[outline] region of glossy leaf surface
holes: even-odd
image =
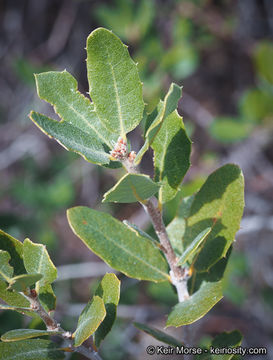
[[[7,251],[10,255],[10,264],[14,269],[14,275],[18,275],[26,272],[24,267],[22,253],[23,255],[23,244],[18,240],[1,230],[0,231],[0,250]]]
[[[176,194],[179,186],[183,179],[190,165],[191,142],[187,135],[182,119],[176,111],[175,111],[166,118],[162,125],[151,146],[154,151],[155,181],[157,182],[161,182],[162,185],[159,192],[159,201],[162,203],[172,200]]]
[[[190,215],[188,218],[186,232],[184,238],[185,246],[188,246],[204,228],[211,227],[212,229],[205,242],[194,264],[194,269],[199,272],[206,271],[221,258],[225,256],[235,237],[236,232],[239,230],[240,223],[244,207],[244,181],[242,173],[238,166],[231,164],[227,164],[220,168],[210,175],[204,184],[196,195],[190,210]]]

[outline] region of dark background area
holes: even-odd
[[[73,235],[68,225],[65,212],[67,208],[76,205],[85,205],[111,213],[121,220],[127,219],[147,230],[149,223],[141,207],[136,204],[125,205],[101,204],[102,196],[122,174],[121,170],[101,169],[66,151],[54,141],[49,139],[36,128],[28,118],[28,113],[33,109],[54,117],[52,108],[37,97],[33,74],[49,70],[67,70],[77,78],[80,91],[87,95],[88,88],[85,59],[85,41],[90,32],[100,26],[113,30],[129,47],[130,54],[138,64],[141,78],[144,83],[144,97],[150,111],[164,95],[173,80],[183,87],[183,96],[178,107],[193,141],[192,166],[181,188],[185,197],[198,190],[209,173],[224,163],[233,162],[241,165],[246,181],[246,206],[241,228],[238,233],[224,283],[225,297],[209,314],[192,326],[169,330],[172,335],[181,338],[186,330],[190,345],[206,344],[210,338],[222,331],[240,330],[244,335],[243,346],[261,346],[267,348],[268,356],[253,356],[251,359],[273,359],[273,248],[272,244],[273,224],[273,35],[273,0],[267,0],[143,0],[92,1],[87,0],[0,0],[0,228],[21,240],[29,236],[33,241],[45,244],[59,269],[59,278],[55,285],[58,300],[56,315],[64,327],[73,330],[77,317],[90,296],[98,281],[108,268]],[[146,359],[145,349],[148,344],[157,344],[154,339],[142,334],[132,326],[132,320],[148,323],[158,328],[164,328],[165,315],[176,302],[176,296],[167,284],[160,285],[137,281],[119,275],[122,281],[122,291],[117,323],[102,347],[102,358],[107,359]],[[27,324],[27,319],[10,312],[0,313],[0,333]],[[133,149],[138,151],[142,143],[141,133],[138,129],[130,135]],[[142,169],[152,176],[152,153],[143,159]],[[166,223],[172,219],[172,205],[165,208]]]

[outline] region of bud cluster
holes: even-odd
[[[119,137],[117,142],[114,147],[114,148],[110,153],[111,156],[118,160],[124,160],[127,155],[127,141],[125,140],[121,137]]]

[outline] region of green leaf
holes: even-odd
[[[261,76],[262,77],[270,83],[273,84],[273,71],[272,66],[273,50],[273,46],[271,42],[267,41],[264,41],[259,43],[255,50],[254,59],[255,64],[258,71]]]
[[[145,136],[146,140],[143,146],[138,153],[135,159],[135,163],[139,164],[143,156],[153,142],[159,131],[161,127],[164,120],[174,111],[175,111],[178,105],[178,102],[181,97],[182,93],[182,88],[176,84],[172,83],[164,99],[164,101],[160,101],[157,107],[147,118],[145,126]]]
[[[99,285],[94,295],[101,297],[104,303],[106,311],[106,316],[103,321],[95,332],[94,335],[94,341],[97,348],[99,347],[102,340],[104,339],[111,329],[114,323],[116,318],[117,306],[119,301],[120,295],[120,282],[116,275],[112,273],[105,275]]]
[[[182,239],[184,235],[186,228],[186,219],[189,215],[190,211],[190,208],[194,199],[194,196],[190,196],[184,198],[179,206],[177,215],[168,225],[166,229],[172,246],[175,252],[180,257],[183,251],[183,244]]]
[[[56,297],[53,290],[51,285],[49,284],[47,284],[43,286],[40,286],[39,291],[39,299],[43,306],[47,311],[50,311],[55,310],[56,306]]]
[[[63,333],[60,331],[50,331],[46,330],[26,329],[15,329],[17,330],[12,330],[7,332],[1,336],[1,340],[4,342],[12,342],[27,339],[43,336],[51,336]]]
[[[141,202],[155,194],[158,190],[160,186],[151,180],[149,176],[140,174],[127,174],[122,177],[114,187],[104,194],[103,202],[114,202],[127,203],[140,201]]]
[[[127,30],[131,29],[133,20],[133,5],[132,0],[115,0],[112,6],[107,5],[103,3],[100,3],[100,6],[95,7],[94,11],[95,15],[98,19],[99,22],[108,28],[113,30],[119,36],[124,39],[130,38],[131,32]]]
[[[25,340],[19,341],[15,343],[10,343],[0,342],[0,348],[1,360],[18,360],[16,359],[25,360],[53,360],[64,359],[64,352],[60,350],[60,347],[56,344],[50,341],[46,340],[34,339],[29,340]]]
[[[248,122],[244,122],[240,119],[231,117],[217,117],[211,124],[209,130],[212,137],[219,141],[223,143],[229,143],[238,142],[248,137],[250,133],[253,128],[253,124]]]
[[[10,264],[14,269],[14,275],[18,275],[26,272],[24,267],[22,255],[23,251],[23,245],[20,241],[16,239],[4,232],[4,231],[0,230],[0,249],[8,252],[10,256],[11,260],[10,259]]]
[[[130,43],[135,43],[140,41],[147,32],[152,22],[155,12],[154,8],[155,6],[153,0],[147,2],[146,0],[141,0],[136,3],[131,0],[116,0],[112,6],[100,4],[101,5],[95,8],[95,14],[101,24],[111,29],[120,36],[124,39],[129,40]]]
[[[19,292],[23,292],[32,285],[34,284],[42,278],[44,276],[41,274],[36,274],[25,274],[19,275],[10,279],[9,285],[9,289],[15,290],[15,291]]]
[[[8,282],[13,275],[13,269],[9,264],[10,258],[10,254],[6,251],[0,250],[0,279]]]
[[[126,220],[123,220],[123,223],[129,228],[136,233],[137,236],[145,237],[151,241],[155,244],[159,245],[159,242],[153,238],[152,237],[137,226],[134,224]]]
[[[159,202],[164,203],[173,199],[177,192],[178,188],[184,177],[190,165],[191,142],[187,135],[182,119],[176,111],[175,111],[166,118],[161,127],[151,146],[154,151],[155,181],[163,183],[159,192]]]
[[[194,269],[199,272],[207,271],[213,265],[221,258],[225,256],[233,241],[236,233],[239,229],[241,219],[244,207],[244,181],[242,173],[238,166],[231,164],[227,164],[220,168],[210,175],[204,184],[196,195],[190,210],[190,215],[187,221],[187,226],[184,241],[185,246],[189,246],[196,237],[204,228],[211,227],[212,229],[194,263]]]
[[[10,291],[7,289],[8,287],[6,283],[6,282],[0,280],[0,298],[4,301],[10,306],[19,307],[29,307],[29,301],[22,295],[16,292]]]
[[[106,128],[97,115],[93,105],[88,98],[81,94],[78,90],[78,85],[76,79],[69,73],[66,70],[62,72],[52,71],[35,75],[37,90],[39,97],[53,105],[55,111],[65,122],[69,123],[83,132],[89,135],[90,138],[99,140],[102,144],[106,144],[111,149],[111,141],[116,141],[118,137]]]
[[[185,42],[181,43],[181,39],[179,39],[179,43],[173,46],[168,50],[165,53],[160,64],[160,66],[164,72],[170,73],[173,78],[177,79],[182,79],[187,77],[193,74],[199,64],[198,52],[194,46]]]
[[[194,255],[202,243],[210,232],[211,231],[211,227],[208,227],[199,234],[197,236],[193,241],[186,249],[181,256],[176,264],[182,266],[188,259]]]
[[[225,257],[224,257],[217,261],[214,265],[210,267],[208,271],[204,272],[198,272],[194,269],[191,277],[188,282],[188,285],[189,293],[192,294],[197,291],[200,287],[203,281],[208,282],[216,282],[221,280],[225,276],[224,275],[229,258],[232,251],[232,246],[231,246],[228,251]]]
[[[160,250],[150,240],[145,237],[139,236],[131,229],[108,214],[84,207],[75,207],[68,210],[68,220],[71,227],[74,232],[93,252],[99,256],[111,267],[122,272],[128,276],[142,280],[159,281],[169,280],[168,270],[168,266]]]
[[[97,329],[105,317],[106,313],[104,302],[99,296],[94,296],[92,300],[88,302],[86,306],[83,310],[79,318],[77,328],[73,335],[75,339],[75,347],[79,346],[93,334]]]
[[[167,320],[166,327],[173,326],[177,327],[193,323],[204,316],[217,302],[221,300],[222,296],[222,286],[221,282],[207,282],[203,283],[199,290],[191,296],[186,300],[182,302],[177,304],[169,315]]]
[[[50,118],[42,114],[32,111],[29,116],[32,121],[47,135],[54,138],[62,145],[68,150],[73,151],[79,154],[86,160],[93,163],[100,164],[109,164],[110,161],[109,154],[105,152],[105,149],[103,145],[99,140],[97,136],[93,138],[88,132],[85,132],[71,124],[67,122],[63,121],[57,121]]]
[[[87,40],[87,68],[90,91],[90,95],[94,103],[97,115],[108,130],[125,138],[126,134],[137,126],[141,120],[144,108],[144,104],[142,96],[142,85],[140,81],[136,65],[131,59],[126,46],[110,31],[102,28],[98,28],[90,34]]]
[[[171,336],[161,331],[142,323],[134,322],[134,326],[140,330],[141,330],[150,335],[159,341],[170,345],[176,347],[178,346],[179,347],[183,346],[183,343]]]
[[[217,335],[213,340],[211,344],[211,347],[220,349],[224,349],[237,347],[241,345],[242,339],[242,334],[237,330],[235,330],[231,332],[224,332],[220,334]],[[232,354],[218,354],[216,355],[212,354],[212,356],[211,356],[213,360],[228,360],[232,359],[234,355]]]
[[[260,122],[267,118],[273,117],[273,108],[272,95],[269,91],[253,88],[255,89],[250,89],[244,92],[239,102],[240,110],[241,113],[244,118],[252,122]]]
[[[31,311],[29,312],[35,311],[31,308],[25,307],[12,306],[10,305],[0,304],[0,310],[10,310],[22,312],[26,312]]]
[[[40,288],[48,284],[51,284],[57,277],[57,270],[50,258],[45,245],[33,243],[30,239],[25,239],[23,246],[23,258],[25,267],[28,273],[39,273],[43,275],[42,279],[36,283],[35,290],[39,295]]]
[[[30,239],[25,239],[23,246],[23,254],[24,264],[26,269],[28,273],[39,273],[43,274],[43,278],[36,283],[35,289],[39,296],[39,298],[42,304],[46,309],[48,311],[54,310],[56,305],[56,298],[54,293],[50,284],[56,280],[57,276],[57,270],[50,258],[45,246],[45,245],[33,243]]]
[[[185,231],[186,224],[186,220],[184,218],[176,217],[175,217],[167,227],[166,229],[172,246],[175,253],[180,257],[183,252],[183,248],[182,237]]]

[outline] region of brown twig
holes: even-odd
[[[186,268],[182,268],[176,265],[177,261],[177,258],[171,245],[162,216],[162,213],[158,206],[153,203],[158,200],[156,200],[154,196],[141,204],[150,218],[161,245],[162,245],[163,251],[171,270],[170,273],[172,283],[176,287],[178,296],[179,302],[186,300],[189,296],[187,288],[187,284],[186,280],[187,272]],[[130,157],[125,155],[122,159],[120,159],[124,167],[128,173],[140,174],[138,168],[134,164]]]
[[[83,355],[87,358],[93,360],[102,360],[98,353],[92,348],[88,348],[82,345],[78,346],[79,347],[74,347],[74,343],[72,338],[72,334],[62,329],[55,319],[51,316],[49,314],[44,308],[40,302],[37,294],[35,290],[30,290],[21,294],[26,297],[30,303],[30,305],[34,312],[36,312],[38,316],[42,319],[45,324],[48,331],[60,331],[61,333],[56,335],[61,337],[66,340],[68,344],[69,350],[79,353]]]

